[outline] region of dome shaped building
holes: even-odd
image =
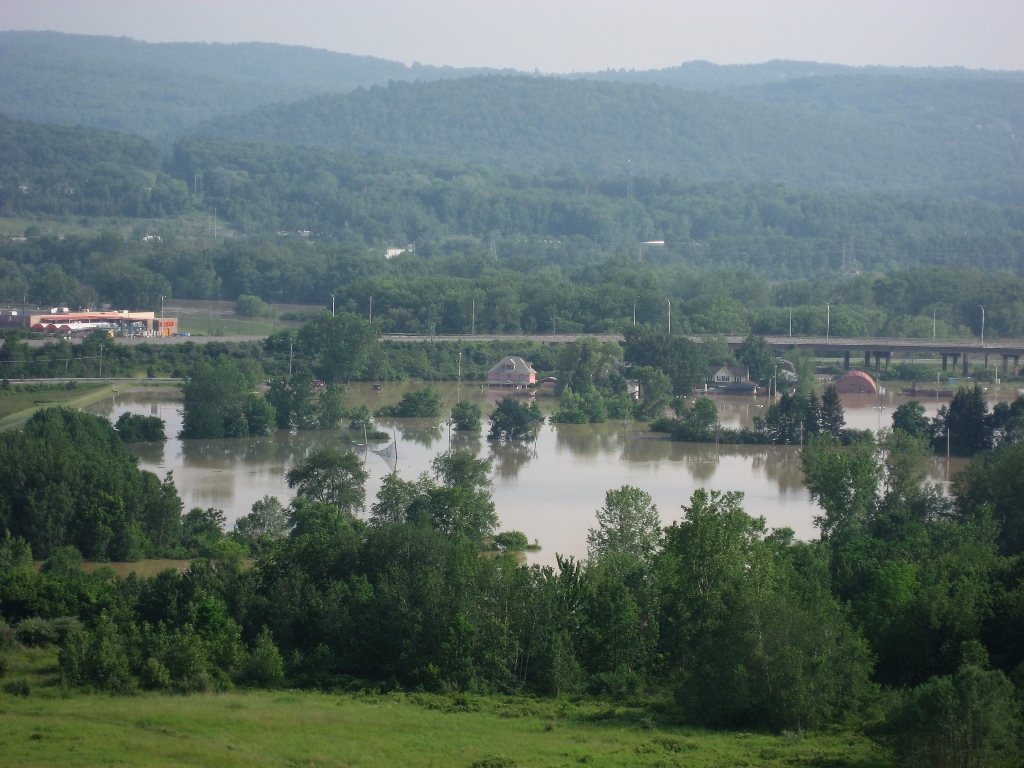
[[[836,381],[836,388],[839,393],[864,394],[878,394],[878,386],[874,379],[868,374],[862,371],[856,370],[851,370],[846,373]]]

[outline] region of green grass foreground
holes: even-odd
[[[84,766],[118,764],[158,766],[448,766],[793,766],[889,766],[868,741],[848,734],[804,737],[712,732],[654,726],[646,728],[634,710],[606,705],[492,697],[451,697],[417,694],[365,695],[254,691],[184,696],[150,695],[127,697],[84,695],[56,698],[2,696],[0,700],[0,750],[5,766]]]
[[[866,738],[849,733],[797,736],[705,731],[668,725],[666,716],[653,714],[650,708],[590,699],[539,699],[527,697],[407,693],[379,694],[241,690],[185,696],[157,694],[115,696],[68,691],[58,684],[55,649],[22,649],[13,655],[0,694],[0,764],[7,766],[95,766],[99,765],[255,767],[260,766],[460,766],[486,768],[517,766],[682,766],[700,768],[735,766],[812,766],[882,768],[893,764]],[[8,692],[11,681],[25,681],[30,688],[26,697]]]

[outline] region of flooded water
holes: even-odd
[[[347,430],[313,431],[249,439],[181,441],[175,437],[181,426],[181,397],[172,389],[144,389],[122,393],[89,408],[115,421],[124,411],[161,417],[166,423],[167,443],[129,446],[143,468],[162,476],[170,471],[186,507],[214,507],[223,510],[230,525],[264,495],[274,495],[286,503],[292,496],[284,474],[311,450],[320,446],[350,447],[363,454],[370,477],[367,484],[367,505],[372,503],[383,478],[394,467],[404,479],[413,479],[429,469],[431,459],[451,446],[493,460],[494,499],[502,530],[520,530],[543,547],[528,557],[531,563],[554,564],[556,553],[581,557],[586,555],[586,538],[607,490],[631,484],[652,495],[665,525],[682,517],[680,508],[696,488],[743,491],[746,512],[765,517],[770,527],[791,527],[803,540],[817,537],[812,518],[819,512],[803,486],[797,447],[725,445],[674,443],[648,432],[645,424],[616,422],[597,425],[544,425],[532,443],[499,445],[480,437],[450,433],[442,419],[377,420],[377,427],[393,435],[398,456],[391,462],[360,445],[363,437]],[[877,396],[843,396],[848,426],[864,429],[890,426],[893,409],[910,398],[885,394]],[[751,425],[754,417],[764,413],[768,402],[747,397],[716,397],[723,426]],[[399,401],[401,394],[423,384],[395,383],[375,392],[370,385],[356,384],[349,389],[348,406],[365,403],[372,409]],[[478,401],[486,413],[500,395],[473,385],[436,384],[446,399],[446,413],[459,397]],[[933,459],[930,481],[942,483],[963,466],[964,461]],[[550,411],[556,401],[540,397],[542,408]],[[939,405],[925,402],[930,417]]]

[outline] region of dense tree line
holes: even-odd
[[[457,333],[480,332],[622,332],[637,323],[667,328],[669,301],[675,333],[825,334],[827,313],[829,333],[836,336],[954,337],[981,333],[981,305],[986,307],[986,333],[992,337],[1024,335],[1023,278],[987,274],[968,268],[909,267],[880,274],[839,275],[834,279],[772,281],[752,270],[717,267],[705,270],[670,255],[618,256],[558,264],[543,253],[493,254],[479,241],[454,237],[439,249],[421,248],[388,261],[357,241],[252,240],[196,249],[175,242],[133,243],[111,233],[94,238],[37,236],[22,242],[0,241],[0,300],[15,305],[89,307],[106,300],[119,308],[159,309],[161,296],[200,299],[248,296],[267,302],[318,303],[344,311],[371,317],[381,332]]]
[[[65,546],[72,546],[91,560],[132,560],[148,556],[168,556],[179,544],[182,505],[169,475],[162,481],[151,473],[138,470],[135,459],[124,448],[120,437],[108,420],[62,408],[39,410],[21,430],[0,433],[0,533],[20,538],[28,544],[37,558],[46,558]]]

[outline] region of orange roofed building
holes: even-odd
[[[178,333],[178,318],[158,318],[153,311],[135,312],[121,310],[73,312],[66,308],[54,308],[47,312],[8,310],[0,311],[0,327],[20,327],[50,335],[68,336],[85,334],[96,331],[105,331],[118,334],[148,336],[169,336]]]

